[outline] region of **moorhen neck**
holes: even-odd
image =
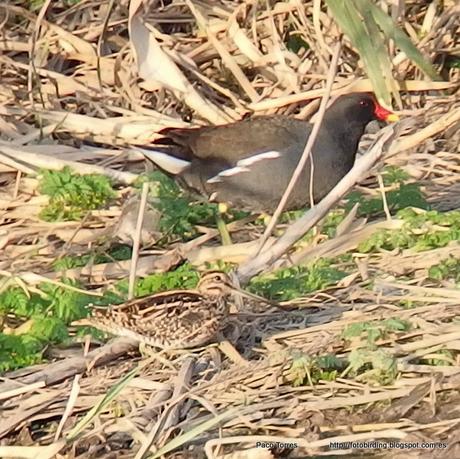
[[[162,146],[154,145],[155,150],[141,149],[142,153],[164,171],[177,177],[180,184],[212,201],[226,203],[241,209],[262,212],[272,212],[276,207],[288,184],[301,156],[313,126],[305,121],[276,115],[252,118],[224,125],[186,129],[170,128],[160,131],[166,138],[161,140]],[[311,167],[313,162],[312,186],[314,203],[320,201],[353,166],[359,141],[367,124],[372,120],[395,121],[398,117],[379,105],[371,94],[351,94],[340,97],[327,109],[310,157],[287,203],[286,210],[299,208],[310,205],[310,189]]]

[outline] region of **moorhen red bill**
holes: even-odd
[[[160,141],[163,145],[153,145],[154,150],[140,149],[145,156],[166,172],[177,177],[181,185],[215,202],[225,203],[240,209],[261,212],[272,212],[279,202],[299,161],[312,130],[312,124],[302,120],[277,115],[252,118],[224,125],[184,129],[178,128],[168,128],[160,131],[164,137]],[[323,198],[353,166],[359,141],[367,124],[372,120],[395,121],[398,117],[378,104],[372,94],[356,93],[339,97],[326,111],[310,157],[290,196],[285,210],[299,209],[310,204],[310,186],[311,162],[313,162],[313,174],[312,195],[315,203]]]

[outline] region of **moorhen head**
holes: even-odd
[[[226,203],[241,209],[262,212],[272,212],[276,207],[288,184],[312,130],[312,125],[305,121],[276,115],[257,117],[219,126],[184,129],[173,128],[160,131],[165,138],[153,145],[153,149],[141,149],[142,153],[164,171],[176,177],[180,184],[212,201]],[[398,117],[378,104],[372,94],[356,93],[339,97],[326,111],[310,157],[287,203],[286,210],[300,208],[311,204],[310,197],[311,167],[313,162],[312,187],[314,203],[320,201],[353,166],[359,142],[367,124],[372,120],[395,121]]]

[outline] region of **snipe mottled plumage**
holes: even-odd
[[[195,290],[173,290],[138,298],[116,306],[111,306],[103,310],[94,308],[92,317],[73,322],[73,325],[90,325],[100,330],[114,335],[127,337],[149,346],[165,349],[175,349],[197,347],[205,344],[214,339],[225,322],[229,311],[229,298],[232,292],[238,292],[243,296],[253,296],[235,288],[227,274],[219,271],[213,271],[204,274]]]

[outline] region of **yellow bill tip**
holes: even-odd
[[[386,120],[389,122],[395,122],[400,120],[400,118],[397,114],[391,113],[387,116]]]

